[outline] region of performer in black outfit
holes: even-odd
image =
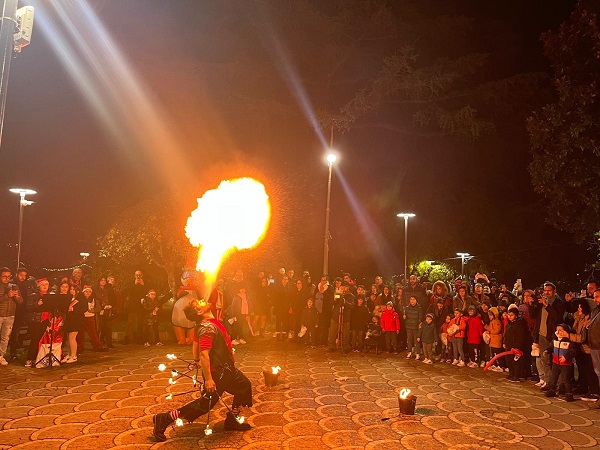
[[[233,395],[233,402],[231,411],[227,413],[224,425],[225,430],[245,431],[252,427],[246,423],[239,423],[237,419],[241,406],[248,407],[252,406],[252,388],[251,383],[243,373],[235,367],[230,337],[224,327],[213,315],[211,311],[211,304],[202,300],[192,300],[184,309],[187,319],[197,322],[196,331],[196,340],[193,346],[193,353],[194,359],[201,370],[204,381],[201,397],[187,404],[179,409],[164,413],[156,414],[153,418],[153,434],[158,441],[166,441],[165,431],[167,427],[179,418],[192,422],[200,416],[205,414],[217,404],[221,395],[225,391]]]

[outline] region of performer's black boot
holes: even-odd
[[[165,434],[166,428],[175,421],[171,417],[170,411],[166,413],[160,413],[153,416],[153,422],[154,426],[153,430],[153,434],[157,441],[161,442],[166,441],[167,438]]]
[[[239,423],[235,416],[230,412],[228,412],[224,424],[224,429],[226,430],[241,431],[245,431],[253,428],[246,422]]]

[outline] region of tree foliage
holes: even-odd
[[[556,32],[546,32],[542,37],[546,54],[554,71],[553,82],[556,92],[556,101],[534,112],[527,122],[533,156],[529,169],[535,190],[544,196],[548,204],[548,221],[560,230],[573,233],[579,241],[587,239],[600,230],[600,105],[599,101],[600,87],[600,2],[581,0],[571,15]]]
[[[139,203],[123,212],[116,220],[104,236],[98,239],[98,244],[103,255],[108,258],[110,265],[117,267],[125,266],[129,267],[146,262],[153,264],[165,271],[170,289],[174,288],[177,275],[194,251],[184,234],[185,218],[176,211],[181,211],[175,198],[162,195]]]

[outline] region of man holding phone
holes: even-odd
[[[8,361],[3,357],[8,350],[8,345],[14,322],[17,304],[23,304],[23,299],[20,294],[18,287],[14,284],[8,284],[11,277],[11,271],[6,267],[0,268],[0,365],[8,365]]]

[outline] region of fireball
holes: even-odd
[[[206,292],[210,292],[215,281],[222,263],[231,252],[242,249],[249,249],[260,243],[268,228],[271,212],[269,198],[263,185],[259,182],[250,178],[241,178],[233,180],[222,181],[217,189],[207,191],[198,201],[198,207],[191,214],[185,227],[186,235],[192,245],[199,248],[199,254],[196,269],[203,272],[205,276]]]

